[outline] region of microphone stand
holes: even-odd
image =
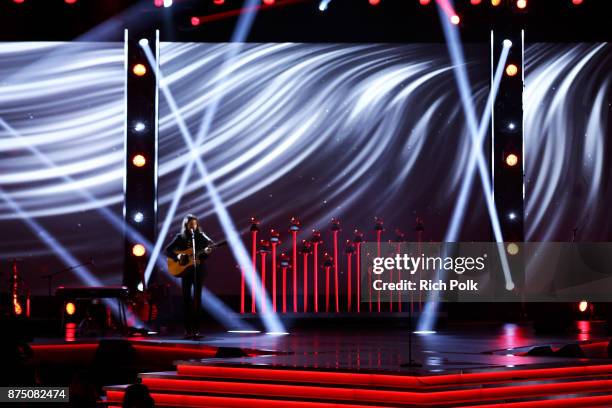
[[[196,294],[197,292],[195,286],[197,283],[197,259],[196,244],[195,233],[193,229],[191,229],[192,247],[192,254],[194,266],[193,273],[193,292],[194,300],[193,304],[194,312],[194,317],[199,311],[199,299],[196,299]]]

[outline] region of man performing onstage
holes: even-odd
[[[191,214],[187,214],[183,219],[181,226],[181,232],[175,236],[171,243],[167,246],[165,250],[167,257],[177,262],[181,265],[185,265],[185,269],[178,275],[182,280],[182,289],[184,309],[185,338],[197,338],[201,337],[199,331],[200,304],[202,289],[202,281],[206,274],[205,261],[212,250],[213,241],[205,234],[201,230],[197,217]],[[194,255],[193,246],[195,240],[195,253],[197,260],[197,264],[193,264]]]

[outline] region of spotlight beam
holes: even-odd
[[[509,50],[509,43],[505,43],[500,60],[496,69],[494,79],[480,125],[476,121],[476,111],[472,99],[469,80],[465,66],[465,60],[458,33],[444,15],[448,16],[450,2],[446,0],[437,0],[439,14],[451,60],[453,64],[455,76],[472,143],[472,151],[461,186],[460,195],[451,218],[451,224],[445,236],[445,242],[455,242],[459,234],[460,224],[462,223],[472,182],[474,167],[477,164],[481,182],[485,196],[485,200],[489,216],[496,241],[507,289],[511,291],[514,287],[507,258],[503,246],[503,238],[500,224],[493,197],[493,192],[482,150],[482,144],[484,136],[492,110],[492,105],[497,92]],[[432,330],[438,303],[429,298],[419,323],[419,330]]]
[[[72,267],[81,263],[39,223],[33,218],[29,217],[13,199],[0,187],[0,198],[7,203],[9,207],[13,210],[32,232],[39,237],[43,242],[63,263],[67,267]],[[103,286],[101,282],[96,278],[86,266],[82,265],[74,268],[78,276],[87,286]],[[115,316],[119,315],[118,305],[105,298],[104,302],[112,311]],[[126,310],[126,314],[132,319],[142,328],[147,326],[128,310]]]
[[[167,214],[150,259],[145,270],[145,280],[151,275],[153,259],[158,257],[163,243],[183,192],[188,178],[195,163],[202,177],[230,247],[239,264],[245,268],[245,276],[249,288],[258,284],[258,278],[252,279],[255,274],[252,266],[250,257],[231,218],[227,209],[214,184],[206,167],[197,153],[197,148],[201,145],[209,131],[213,118],[217,110],[222,92],[215,92],[216,97],[211,101],[210,107],[206,110],[199,130],[194,142],[192,136],[184,122],[175,103],[169,103],[179,127],[180,133],[192,154],[184,170]],[[232,38],[232,42],[239,44],[244,42],[255,18],[255,13],[243,13],[240,17]],[[227,68],[230,62],[240,51],[242,47],[232,47],[218,73],[218,82],[223,87],[223,80],[227,74]],[[276,332],[285,330],[277,316],[273,313],[262,316],[267,331]],[[174,101],[168,89],[166,82],[159,76],[158,80],[165,97],[170,101]],[[259,4],[259,0],[246,0],[243,9],[252,9]],[[268,297],[264,295],[262,300],[266,305],[266,310],[272,310]],[[152,61],[153,57],[149,47],[143,47],[148,59]],[[155,74],[160,76],[160,71],[156,64],[150,64],[155,67]]]
[[[454,65],[454,71],[473,146],[472,153],[476,155],[476,160],[483,189],[485,193],[485,200],[496,242],[503,243],[503,237],[500,224],[493,197],[493,191],[486,164],[482,150],[482,146],[478,144],[479,140],[478,136],[478,126],[476,118],[475,108],[473,104],[469,80],[465,66],[465,60],[460,40],[458,36],[458,32],[453,28],[447,19],[441,18],[445,36],[452,62]],[[511,290],[515,287],[511,277],[508,263],[503,246],[498,245],[498,249],[506,282],[506,289]],[[472,177],[468,173],[465,177]],[[442,16],[441,10],[439,15]]]
[[[124,229],[132,240],[142,243],[149,252],[153,249],[153,244],[135,229],[129,225],[125,224],[122,218],[108,209],[104,204],[100,202],[96,196],[85,188],[79,188],[74,191],[86,201],[96,204],[94,210],[101,214],[117,231],[123,233]],[[59,169],[58,165],[36,147],[26,143],[24,137],[8,123],[4,119],[0,117],[0,125],[13,137],[24,142],[24,146],[46,166],[53,169]],[[78,185],[77,181],[69,175],[62,174],[61,179],[68,184]],[[165,267],[165,264],[159,259],[157,267]],[[29,214],[21,209],[23,216],[30,218]]]

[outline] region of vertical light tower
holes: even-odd
[[[503,47],[510,47],[497,97],[493,103],[491,158],[492,163],[493,192],[496,209],[499,215],[502,234],[506,246],[524,241],[524,125],[523,99],[524,85],[524,31],[520,28],[521,14],[514,14],[506,20],[508,26],[497,26],[491,35],[491,70],[497,67]],[[506,250],[510,271],[517,289],[521,289],[524,279],[524,266],[521,254]]]
[[[158,67],[149,64],[143,47],[149,47],[157,65],[159,58],[159,31],[141,33],[125,30],[124,46],[125,58],[125,124],[124,141],[125,163],[124,186],[124,205],[123,212],[125,225],[124,242],[124,263],[123,284],[129,288],[131,293],[137,290],[144,290],[145,282],[143,275],[150,253],[151,243],[156,241],[157,220],[158,104],[158,84],[155,72]]]

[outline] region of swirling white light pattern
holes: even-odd
[[[39,231],[31,231],[21,219],[33,217],[73,255],[73,259],[83,262],[93,257],[97,265],[91,269],[98,273],[101,283],[117,283],[120,273],[122,248],[121,235],[96,209],[108,208],[121,218],[122,201],[124,96],[123,43],[1,43],[0,51],[0,187],[14,205],[0,199],[0,228],[5,235],[0,244],[0,259],[21,258],[20,267],[29,284],[35,289],[45,283],[37,276],[42,271],[54,272],[67,266],[43,243]],[[56,279],[55,284],[74,283],[73,274],[65,273]]]
[[[213,130],[199,150],[236,221],[258,215],[267,226],[284,229],[293,214],[305,221],[304,230],[315,227],[324,229],[332,216],[341,217],[346,233],[356,227],[370,232],[374,216],[384,217],[388,231],[397,226],[410,232],[416,214],[425,217],[427,235],[436,240],[444,234],[471,146],[444,45],[247,44],[232,64]],[[118,283],[121,246],[115,230],[94,209],[107,206],[119,215],[122,202],[123,128],[123,44],[99,43],[4,43],[0,45],[0,115],[16,134],[0,126],[0,186],[23,211],[17,214],[6,202],[0,202],[0,229],[11,237],[0,242],[0,258],[27,257],[34,271],[56,268],[52,255],[23,224],[19,217],[36,217],[79,258],[95,257],[104,282]],[[610,240],[612,221],[605,206],[611,192],[609,126],[611,51],[609,44],[534,44],[526,48],[525,126],[527,238],[531,240],[567,240],[574,227],[580,240]],[[231,44],[162,44],[162,69],[187,123],[194,133],[214,89],[213,75]],[[160,122],[160,209],[162,218],[173,193],[174,182],[188,156],[171,113],[162,98]],[[488,63],[487,46],[467,46],[467,61],[477,107],[481,109],[488,92]],[[211,233],[218,232],[202,182],[194,172],[175,221],[187,210],[205,215]],[[475,187],[461,239],[488,239],[488,224],[479,187]],[[33,146],[57,164],[48,169],[31,152]],[[97,200],[86,200],[74,192],[86,188]]]
[[[291,216],[298,215],[306,224],[305,228],[325,228],[332,216],[340,217],[349,231],[356,227],[371,230],[374,216],[384,217],[390,228],[412,229],[416,213],[427,218],[432,236],[443,236],[466,158],[472,148],[465,128],[451,66],[442,44],[385,45],[285,44],[248,44],[229,67],[230,74],[213,127],[199,153],[210,169],[215,183],[237,219],[246,223],[250,215],[258,215],[269,227],[284,228]],[[161,69],[180,109],[180,113],[193,132],[215,89],[213,76],[231,44],[161,44]],[[160,128],[160,212],[162,217],[188,153],[166,104],[162,98]],[[468,69],[476,81],[475,101],[481,107],[487,95],[487,49],[485,45],[468,47]],[[203,181],[194,175],[184,196],[176,221],[187,211],[211,216],[212,206],[203,193]],[[468,220],[485,220],[480,190],[473,194]],[[489,233],[483,225],[473,223],[465,230],[475,239],[484,239]]]
[[[609,210],[612,191],[612,167],[610,161],[612,149],[609,115],[612,104],[612,45],[605,43],[595,44],[533,44],[526,49],[525,130],[526,218],[526,239],[530,241],[612,241],[612,215]]]

